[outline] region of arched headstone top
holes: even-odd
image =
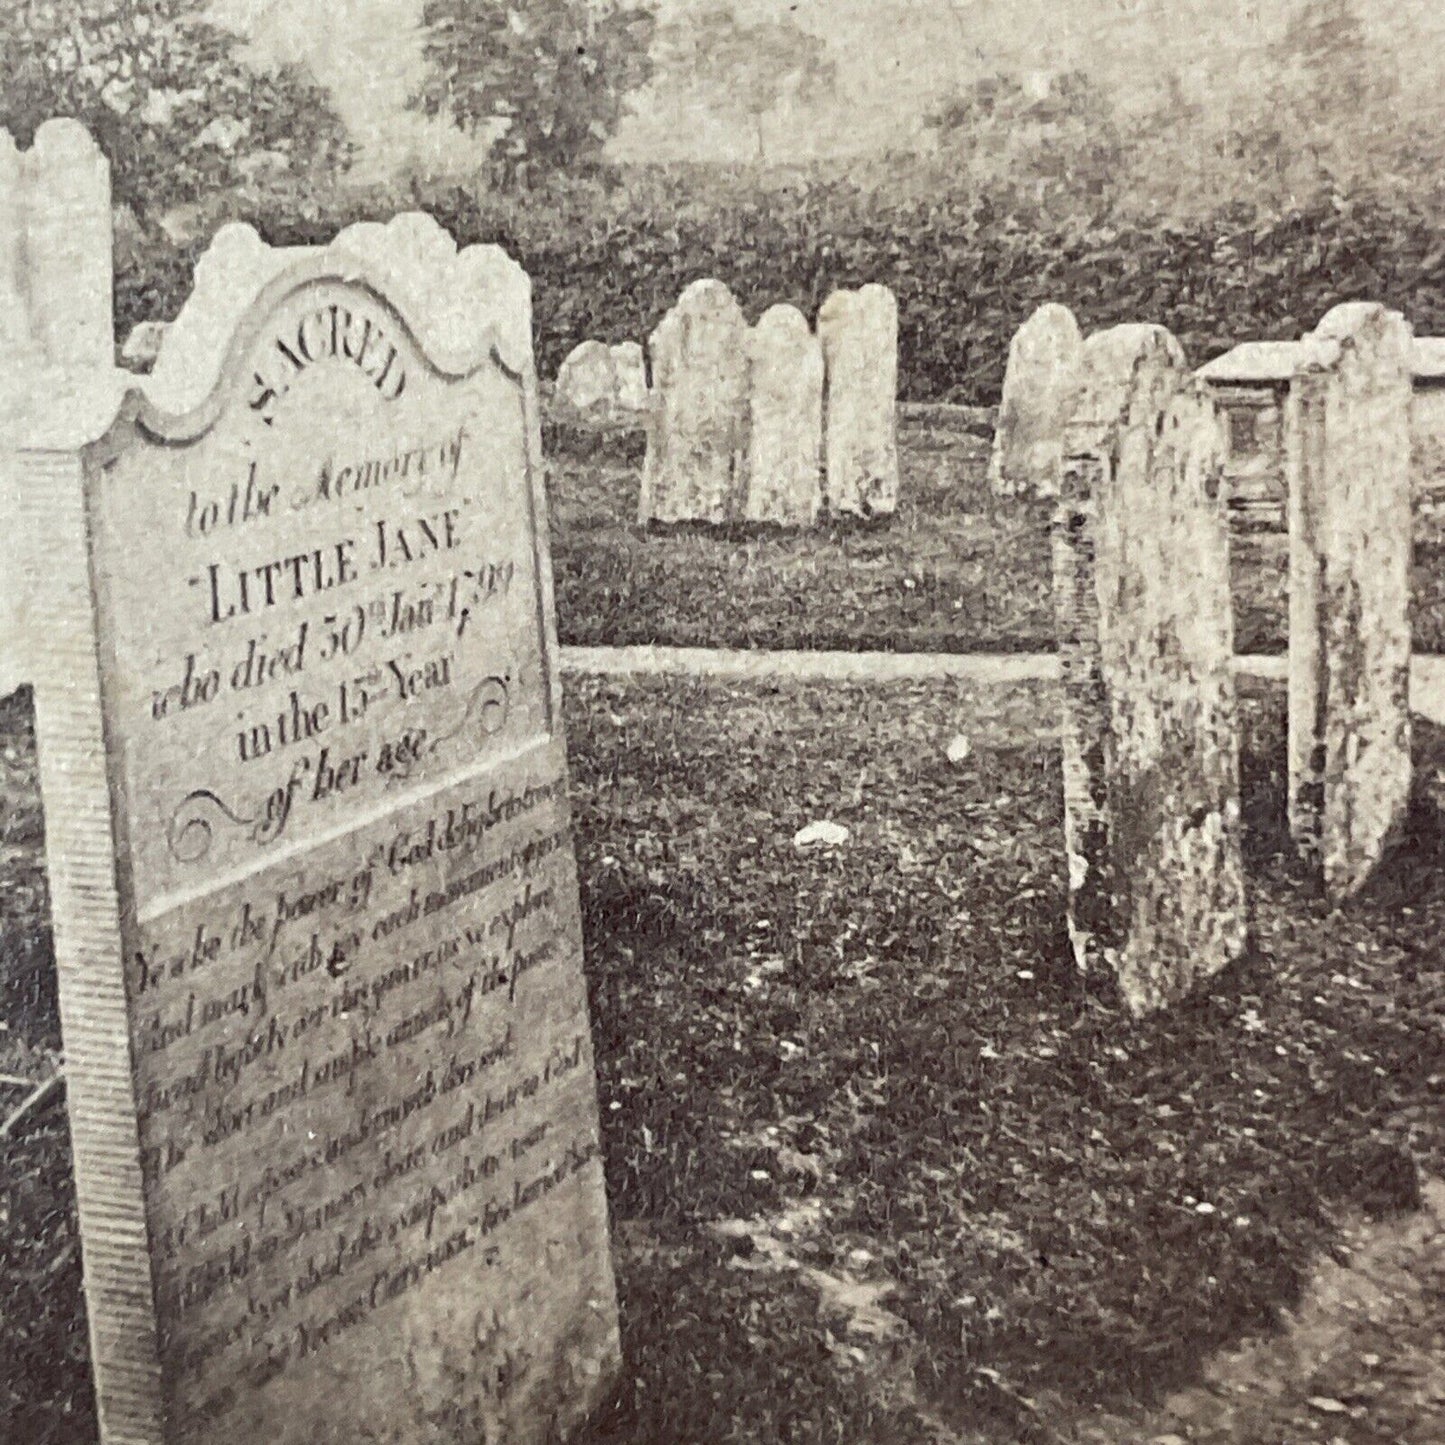
[[[650,354],[667,347],[667,338],[680,329],[697,322],[741,333],[748,328],[741,306],[726,283],[714,278],[703,278],[692,282],[682,291],[673,307],[665,314],[648,338],[648,350]]]
[[[1076,453],[1106,445],[1109,435],[1150,415],[1156,415],[1177,388],[1178,374],[1188,368],[1184,352],[1176,338],[1163,326],[1141,323],[1120,325],[1091,335],[1082,346],[1083,374],[1074,418],[1065,451]]]
[[[811,329],[804,314],[795,306],[785,303],[770,306],[758,320],[755,330],[761,333],[775,333],[800,339],[811,335]]]
[[[849,315],[858,312],[871,318],[887,319],[896,327],[898,314],[897,298],[890,288],[880,283],[868,283],[858,288],[838,288],[829,295],[818,313],[818,328],[820,335],[825,335],[828,330]]]
[[[67,117],[46,119],[36,130],[30,153],[37,159],[74,162],[87,160],[99,166],[108,166],[105,156],[84,125],[77,120]]]
[[[461,248],[430,215],[413,211],[386,223],[364,222],[345,229],[328,245],[315,247],[271,247],[246,223],[222,226],[197,265],[193,291],[167,333],[146,390],[155,405],[176,414],[200,407],[218,383],[230,345],[250,314],[255,316],[289,287],[328,278],[363,285],[386,297],[431,363],[444,373],[465,374],[493,357],[518,377],[531,373],[531,289],[527,273],[498,246],[484,245]]]
[[[1298,372],[1319,372],[1334,366],[1344,352],[1367,344],[1390,368],[1398,367],[1407,384],[1413,385],[1414,341],[1412,329],[1402,314],[1379,303],[1349,302],[1332,307],[1299,345],[1296,362]]]
[[[1076,407],[1083,369],[1083,338],[1070,308],[1051,301],[1038,307],[1011,338],[989,469],[990,488],[998,495],[1054,496],[1058,493],[1065,432]]]

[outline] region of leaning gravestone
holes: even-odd
[[[1411,514],[1411,333],[1403,317],[1378,305],[1349,304],[1331,310],[1304,344],[1285,407],[1290,573],[1289,686],[1290,829],[1305,858],[1318,869],[1330,898],[1346,898],[1363,887],[1405,818],[1411,781],[1411,730],[1409,713]]]
[[[801,312],[790,305],[770,307],[749,335],[749,433],[748,488],[744,513],[746,520],[807,527],[815,521],[822,502],[820,486],[824,368],[821,347]]]
[[[37,719],[83,1257],[102,1440],[110,1445],[543,1440],[577,1422],[605,1389],[619,1358],[567,787],[526,276],[495,247],[457,248],[427,216],[348,229],[330,247],[273,252],[244,226],[218,234],[148,383],[117,372],[58,401],[18,457],[21,498],[50,542]]]
[[[709,279],[691,283],[648,340],[654,391],[639,506],[640,521],[725,523],[739,518],[746,487],[747,324],[740,307],[724,283]]]
[[[825,500],[830,511],[866,517],[890,516],[897,508],[899,480],[896,429],[898,310],[894,295],[885,285],[869,284],[856,291],[835,291],[820,310],[817,327],[824,354],[826,373],[825,432]]]
[[[989,485],[996,496],[1058,496],[1064,430],[1069,423],[1080,380],[1082,339],[1076,322],[1068,307],[1051,303],[1040,306],[1016,333],[1011,342],[989,468]]]
[[[1054,579],[1064,700],[1065,827],[1069,874],[1068,926],[1078,965],[1112,970],[1128,1005],[1138,1013],[1167,1006],[1242,953],[1246,924],[1240,839],[1239,756],[1232,663],[1233,641],[1226,526],[1216,421],[1202,384],[1190,381],[1178,342],[1159,326],[1123,326],[1093,336],[1084,347],[1084,385],[1068,435],[1053,543]]]

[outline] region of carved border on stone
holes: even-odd
[[[73,453],[31,453],[18,457],[19,504],[36,536],[43,525],[56,539],[47,555],[50,608],[35,681],[37,745],[45,785],[47,866],[56,957],[62,961],[59,992],[78,1211],[81,1221],[88,1322],[100,1436],[105,1445],[151,1445],[163,1437],[164,1405],[137,1119],[123,950],[124,871],[128,855],[107,747],[101,680],[103,642],[93,615],[94,577],[83,461]]]

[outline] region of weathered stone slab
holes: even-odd
[[[4,473],[30,398],[30,383],[47,365],[75,369],[113,366],[113,247],[109,165],[84,128],[75,121],[60,119],[41,124],[28,151],[18,151],[8,133],[0,132],[0,331],[7,363],[0,399],[0,473]],[[32,601],[37,579],[47,572],[43,543],[23,532],[16,508],[7,504],[5,519],[6,548],[0,566],[0,695],[32,680],[31,648],[37,636]],[[13,475],[0,475],[0,493],[10,499],[17,485]]]
[[[458,251],[429,217],[347,230],[329,248],[275,253],[245,228],[218,240],[148,382],[114,371],[49,413],[19,457],[23,499],[50,544],[36,712],[82,1245],[103,1445],[550,1440],[590,1411],[618,1365],[618,1348],[568,799],[526,276],[493,247]]]
[[[1082,363],[1082,336],[1069,308],[1049,302],[1039,307],[1015,334],[1011,342],[989,469],[990,488],[997,496],[1058,496],[1064,434],[1076,402]]]
[[[869,284],[856,291],[839,290],[827,299],[819,314],[817,328],[825,359],[826,385],[825,418],[825,502],[830,511],[864,517],[890,516],[897,508],[899,478],[896,430],[898,311],[895,296],[885,285]]]
[[[556,400],[561,405],[582,413],[597,411],[610,412],[614,406],[617,389],[617,375],[614,359],[608,346],[600,341],[588,340],[575,347],[565,359],[558,373],[556,385]]]
[[[738,304],[724,283],[710,279],[691,283],[649,339],[653,393],[639,509],[640,521],[725,523],[739,518],[746,490],[747,324]]]
[[[113,303],[113,219],[108,161],[82,125],[70,119],[54,119],[39,126],[31,150],[22,156],[26,190],[26,221],[31,331],[50,363],[71,366],[111,366],[114,358]]]
[[[615,404],[622,415],[635,416],[645,412],[648,406],[649,398],[644,350],[635,340],[612,344],[610,350],[616,374]]]
[[[1411,519],[1411,335],[1404,318],[1377,305],[1353,304],[1332,309],[1306,342],[1285,409],[1290,544],[1289,729],[1290,826],[1303,857],[1317,868],[1330,898],[1345,899],[1366,883],[1402,824],[1412,780],[1409,707]]]
[[[815,521],[821,506],[822,421],[824,366],[821,346],[801,312],[789,305],[778,305],[765,312],[749,337],[750,375],[748,489],[745,508],[746,520],[807,527]]]
[[[1131,1010],[1144,1012],[1169,1005],[1238,956],[1245,945],[1246,917],[1240,842],[1238,759],[1226,521],[1219,484],[1219,438],[1212,405],[1202,386],[1189,381],[1179,344],[1162,327],[1126,326],[1102,332],[1084,344],[1084,388],[1066,439],[1062,489],[1053,536],[1054,581],[1064,699],[1065,830],[1069,869],[1068,926],[1078,965],[1111,970]]]

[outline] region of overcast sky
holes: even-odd
[[[1152,91],[1152,77],[1165,65],[1182,68],[1204,92],[1233,83],[1288,7],[1280,0],[734,0],[741,17],[787,17],[826,39],[840,72],[839,98],[833,114],[779,130],[772,147],[776,156],[872,149],[907,135],[932,100],[958,83],[999,69],[1049,71],[1081,65],[1116,87],[1122,99]],[[477,144],[404,112],[404,100],[419,78],[419,0],[214,0],[214,16],[250,37],[266,58],[304,58],[336,95],[338,106],[366,153],[367,169],[388,169],[420,149],[463,169],[477,160]],[[1445,72],[1445,7],[1434,0],[1360,0],[1366,23],[1406,58],[1406,78],[1424,94],[1439,94]],[[620,139],[623,151],[637,155],[746,156],[753,143],[702,116],[661,109],[646,99]],[[700,7],[711,0],[662,0],[664,13]]]

